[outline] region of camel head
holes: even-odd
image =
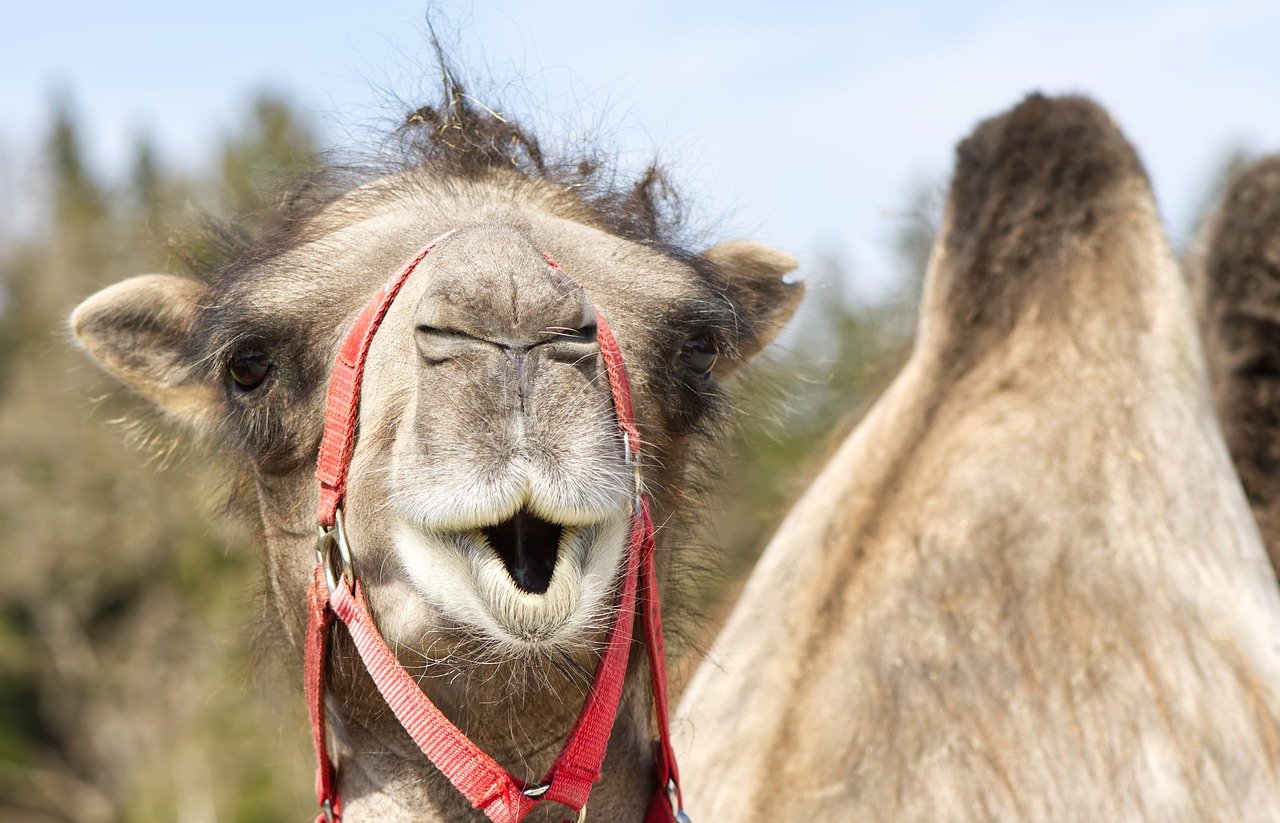
[[[290,220],[280,236],[242,250],[233,263],[204,276],[145,274],[109,287],[83,302],[70,320],[75,338],[107,371],[182,424],[205,435],[243,467],[255,486],[271,596],[296,647],[314,554],[315,465],[327,382],[338,344],[365,301],[425,242],[452,231],[420,264],[391,306],[369,351],[344,517],[356,569],[384,635],[407,665],[444,664],[454,677],[432,678],[427,688],[442,706],[473,704],[478,673],[503,672],[487,679],[499,693],[515,689],[505,663],[540,660],[581,688],[609,620],[635,492],[600,355],[596,312],[607,319],[626,359],[644,448],[643,475],[659,526],[659,566],[669,568],[674,535],[695,503],[693,476],[722,411],[722,384],[776,335],[798,304],[803,289],[781,278],[796,265],[790,256],[753,242],[729,242],[695,253],[674,245],[655,219],[656,174],[621,192],[567,182],[546,164],[531,137],[458,98],[449,110],[457,128],[417,144],[415,163],[357,186]],[[487,721],[460,708],[454,719],[472,734]],[[579,704],[571,689],[562,701],[575,713]]]

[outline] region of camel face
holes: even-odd
[[[423,261],[389,311],[371,350],[360,413],[361,436],[348,494],[347,531],[363,578],[395,597],[383,599],[388,637],[407,644],[451,625],[465,626],[487,648],[503,654],[573,651],[594,641],[609,622],[614,580],[628,537],[634,480],[616,424],[596,337],[596,309],[625,338],[624,351],[636,385],[651,386],[698,417],[715,402],[715,378],[693,373],[681,357],[686,343],[707,334],[688,313],[699,307],[727,313],[731,305],[708,291],[692,267],[568,221],[505,213],[499,220],[462,226]],[[652,406],[650,438],[678,454],[685,446],[680,422]],[[648,296],[631,294],[632,280],[666,284]],[[608,248],[606,262],[595,259],[602,244]],[[395,264],[370,277],[380,280]],[[388,241],[365,235],[374,246]],[[564,268],[552,268],[544,252]]]
[[[657,531],[653,583],[664,594],[664,614],[678,613],[679,599],[669,597],[688,535],[699,519],[698,475],[713,459],[727,409],[722,386],[781,330],[800,302],[803,286],[783,282],[795,259],[755,242],[726,242],[698,252],[684,247],[663,214],[660,171],[619,187],[592,162],[549,162],[530,132],[470,101],[445,72],[447,100],[408,117],[395,168],[336,191],[319,182],[296,201],[286,200],[267,235],[223,249],[229,263],[194,276],[143,275],[110,287],[83,302],[70,319],[76,342],[111,374],[234,461],[263,542],[267,591],[281,635],[296,656],[303,649],[307,589],[313,578],[319,493],[315,467],[325,422],[325,395],[336,354],[363,305],[426,244],[441,238],[398,290],[368,349],[342,517],[355,571],[379,632],[432,704],[517,781],[541,780],[577,720],[615,612],[638,477],[618,430],[596,331],[606,320],[626,362],[641,448],[640,475]],[[370,680],[347,633],[332,632],[325,686],[329,757],[336,765],[343,820],[462,820],[478,813],[407,736]],[[628,666],[606,758],[590,797],[593,819],[639,819],[654,797],[655,753],[646,666]],[[529,820],[562,819],[553,802],[535,809]]]
[[[792,308],[797,289],[780,283],[791,259],[756,244],[728,244],[686,261],[541,208],[489,204],[507,195],[489,182],[476,183],[445,220],[437,199],[419,195],[426,181],[389,180],[349,195],[315,217],[304,241],[269,260],[231,271],[212,283],[157,274],[120,284],[90,299],[75,313],[73,328],[86,349],[135,388],[183,419],[216,431],[252,463],[273,564],[286,579],[303,579],[315,493],[313,472],[329,364],[356,311],[416,248],[444,231],[453,231],[414,271],[378,330],[366,369],[344,521],[359,571],[391,642],[456,654],[458,640],[506,655],[587,648],[608,623],[614,580],[625,547],[635,482],[618,431],[596,339],[596,311],[606,318],[620,341],[635,389],[642,430],[656,457],[644,469],[655,487],[678,478],[690,435],[718,406],[720,381],[761,338],[741,327],[744,305],[721,272],[745,268],[758,282],[764,270]]]
[[[511,226],[483,225],[461,229],[428,257],[406,305],[400,307],[371,365],[369,422],[387,434],[364,453],[352,491],[353,499],[385,501],[370,516],[386,535],[389,552],[423,600],[438,605],[441,617],[480,628],[488,638],[507,645],[555,644],[578,640],[606,624],[612,581],[626,543],[633,481],[617,432],[608,385],[598,354],[594,299],[565,272],[552,268],[528,234]]]

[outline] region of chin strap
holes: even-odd
[[[641,442],[635,421],[628,377],[619,347],[604,317],[597,312],[598,339],[627,459],[636,476],[632,521],[621,577],[615,618],[584,705],[555,762],[540,782],[530,785],[512,776],[454,725],[430,700],[396,658],[377,629],[362,586],[354,573],[342,518],[342,506],[355,440],[361,382],[370,344],[391,303],[414,269],[448,234],[424,246],[365,305],[342,343],[329,384],[324,431],[316,475],[322,489],[317,517],[320,529],[314,578],[308,592],[308,624],[305,643],[305,688],[317,761],[316,794],[322,810],[316,823],[341,821],[336,768],[327,751],[324,702],[330,629],[335,615],[345,625],[370,676],[392,712],[424,754],[474,806],[495,823],[518,823],[541,802],[553,801],[578,812],[578,821],[584,820],[590,789],[599,777],[623,691],[638,606],[648,660],[658,735],[655,791],[645,814],[644,823],[688,823],[682,807],[676,762],[670,740],[664,643],[655,567],[654,527],[639,468]]]

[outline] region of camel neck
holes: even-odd
[[[339,788],[344,807],[343,822],[382,821],[456,821],[483,818],[430,763],[389,713],[368,707],[349,708],[354,704],[342,699],[328,701],[329,714],[338,713],[331,732],[338,759]],[[579,709],[578,699],[564,699],[552,690],[538,690],[525,695],[517,707],[510,700],[466,705],[455,702],[466,689],[434,688],[428,679],[424,685],[437,705],[467,731],[469,737],[517,777],[536,779],[553,763]],[[652,793],[654,761],[647,694],[647,674],[642,666],[631,669],[600,779],[593,790],[590,802],[593,817],[621,820],[640,819]],[[561,821],[568,815],[565,807],[546,803],[529,814],[528,821]],[[367,683],[352,691],[368,696]]]

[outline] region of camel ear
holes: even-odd
[[[718,376],[728,376],[758,354],[782,331],[797,309],[805,293],[804,283],[783,281],[783,276],[797,268],[798,263],[792,255],[760,243],[748,241],[730,241],[711,247],[699,256],[718,271],[728,289],[736,315],[740,320],[735,349],[716,370]]]
[[[71,315],[70,327],[77,344],[111,374],[164,411],[185,423],[196,424],[212,411],[216,403],[216,387],[208,375],[197,371],[190,362],[191,341],[201,301],[207,296],[207,286],[196,279],[166,274],[140,275],[106,288],[84,301]]]

